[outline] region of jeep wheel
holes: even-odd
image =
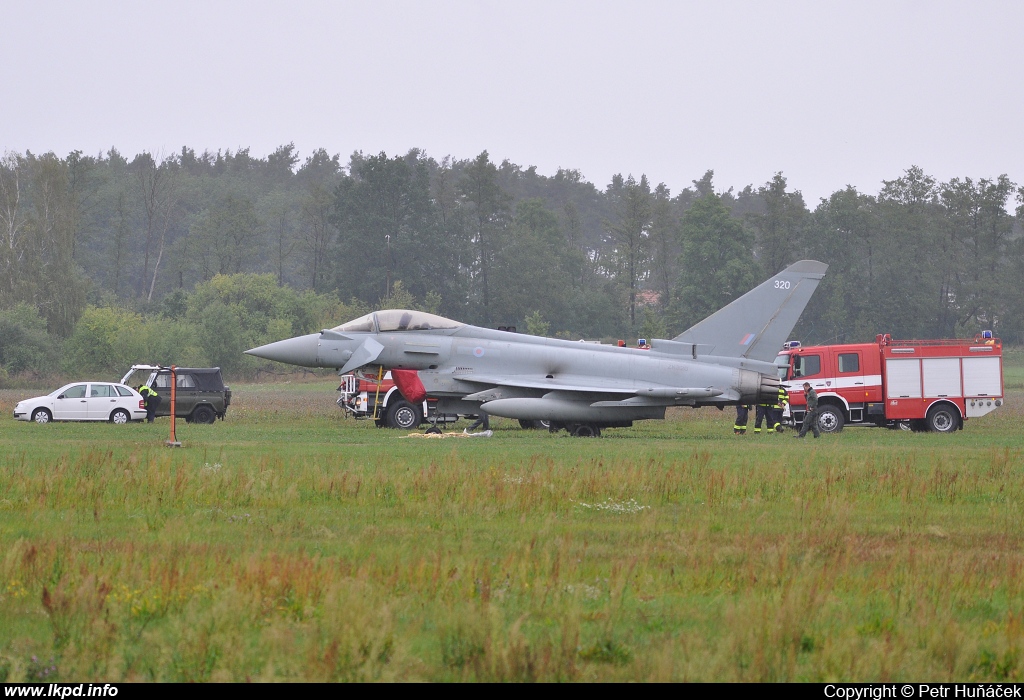
[[[208,406],[199,406],[192,412],[192,420],[197,423],[204,424],[212,424],[216,421],[216,416],[212,408]]]

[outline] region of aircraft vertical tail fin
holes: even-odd
[[[725,357],[735,357],[772,362],[791,332],[829,266],[818,261],[804,260],[795,263],[682,333],[672,340],[706,346],[713,346],[707,354]]]

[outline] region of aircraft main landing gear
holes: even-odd
[[[574,437],[600,437],[601,433],[600,427],[592,424],[568,424],[566,427],[567,431]]]

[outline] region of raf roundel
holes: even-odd
[[[478,346],[473,349],[473,355],[478,358],[483,356],[485,354],[485,350],[481,347]]]

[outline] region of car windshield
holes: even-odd
[[[386,310],[375,313],[379,332],[429,330],[456,329],[462,326],[460,323],[435,315],[420,311],[404,310]]]

